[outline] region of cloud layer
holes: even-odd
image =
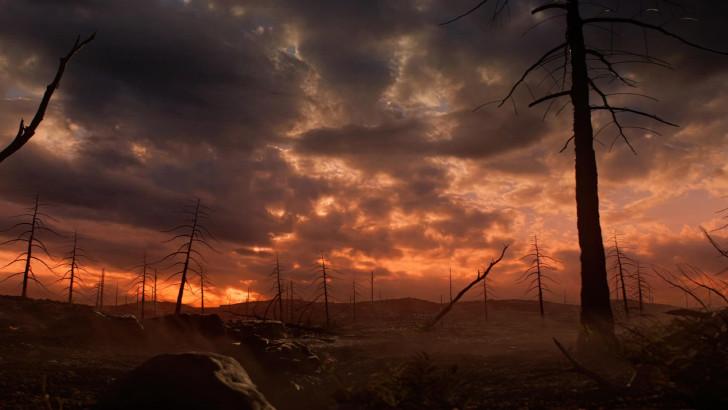
[[[559,116],[528,108],[529,89],[519,90],[512,105],[475,107],[503,96],[525,68],[564,37],[558,22],[529,14],[526,2],[514,2],[508,12],[494,18],[490,8],[445,28],[437,24],[471,5],[470,1],[260,1],[134,0],[122,2],[0,0],[0,129],[8,141],[21,117],[29,117],[60,56],[78,35],[98,31],[98,39],[73,60],[37,137],[0,167],[1,214],[6,223],[39,192],[60,231],[79,231],[93,260],[90,271],[106,267],[123,289],[130,270],[146,252],[157,259],[173,249],[161,231],[179,224],[183,207],[197,197],[212,210],[205,224],[215,236],[217,252],[204,251],[218,301],[239,297],[251,286],[256,295],[270,295],[273,254],[277,252],[303,298],[313,294],[317,260],[323,252],[336,270],[337,298],[348,301],[351,280],[375,271],[384,297],[415,296],[436,299],[447,290],[447,270],[452,267],[456,281],[463,283],[506,243],[514,243],[511,257],[492,279],[501,297],[523,297],[523,286],[516,281],[525,267],[517,258],[527,252],[530,235],[537,234],[561,262],[554,291],[577,297],[578,273],[571,152],[558,153],[570,133],[568,106]],[[636,257],[654,264],[698,263],[711,272],[722,267],[698,232],[697,225],[715,226],[727,184],[724,161],[728,125],[724,113],[728,83],[728,58],[691,50],[674,41],[625,28],[616,45],[661,56],[675,66],[674,71],[631,65],[624,71],[659,101],[621,97],[629,105],[651,110],[682,125],[677,129],[659,127],[660,135],[639,129],[631,134],[637,157],[607,129],[600,136],[599,155],[603,225],[607,236],[617,230]],[[643,18],[664,22],[684,36],[718,48],[728,7],[720,1],[700,0],[679,11],[665,9]],[[68,239],[48,238],[58,255],[67,251]],[[543,91],[542,73],[531,81],[532,92]],[[663,288],[658,296],[669,302],[679,296]],[[612,41],[598,32],[588,34],[593,42]],[[1,291],[16,292],[16,283],[4,282]],[[606,118],[595,116],[596,125],[606,124]],[[656,126],[635,121],[631,126]]]

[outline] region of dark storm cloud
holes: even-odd
[[[99,31],[98,39],[75,60],[64,81],[65,109],[67,115],[91,130],[113,133],[118,137],[146,140],[159,144],[184,142],[248,148],[256,148],[258,140],[272,138],[298,117],[298,86],[307,69],[303,64],[282,51],[277,32],[256,33],[256,17],[234,17],[228,9],[209,10],[204,2],[167,1],[94,2],[86,1],[60,2],[3,2],[2,25],[3,54],[11,61],[22,61],[33,56],[39,57],[34,71],[9,64],[10,72],[17,80],[37,84],[47,81],[59,55],[68,48],[76,35]]]
[[[472,179],[485,184],[506,184],[509,177],[540,176],[542,182],[573,165],[569,151],[552,160],[570,132],[567,107],[562,118],[542,118],[544,107],[528,109],[532,96],[528,87],[516,92],[515,105],[488,105],[473,113],[475,106],[503,97],[524,69],[564,38],[560,27],[552,21],[521,37],[536,22],[527,11],[532,2],[512,2],[511,13],[493,20],[490,8],[443,28],[438,23],[472,6],[471,0],[445,2],[429,0],[386,1],[296,0],[278,2],[169,0],[106,2],[85,0],[28,2],[0,0],[0,118],[4,135],[12,135],[20,117],[32,114],[37,96],[76,35],[98,31],[98,38],[72,61],[42,128],[71,137],[72,153],[67,156],[35,140],[0,168],[0,191],[8,201],[26,204],[36,191],[58,206],[54,212],[63,218],[100,223],[100,228],[87,236],[104,260],[121,269],[126,259],[135,261],[143,247],[162,254],[165,248],[125,233],[105,239],[119,224],[152,232],[177,224],[181,206],[197,196],[214,210],[208,222],[228,258],[219,271],[252,271],[260,281],[269,273],[272,250],[283,252],[288,262],[308,264],[322,251],[334,253],[340,265],[366,258],[400,260],[411,251],[451,256],[455,249],[483,249],[513,228],[514,212],[488,208],[476,209],[456,198],[453,185],[462,177],[446,161],[461,161],[478,169]],[[649,35],[649,50],[676,64],[674,72],[639,66],[626,69],[640,77],[643,92],[659,97],[659,103],[632,97],[625,104],[654,112],[702,135],[689,140],[662,126],[664,137],[647,139],[639,132],[633,139],[641,156],[633,157],[619,140],[609,153],[613,129],[602,136],[607,147],[598,147],[604,180],[617,184],[686,173],[675,162],[702,161],[725,141],[728,125],[722,118],[727,59],[688,49],[671,40]],[[671,22],[670,27],[691,38],[718,48],[724,35],[725,1],[705,0],[692,12],[701,23]],[[316,167],[337,160],[362,176],[342,180]],[[643,33],[627,30],[621,39],[642,51]],[[539,72],[530,84],[536,94],[549,85],[545,72]],[[317,212],[317,202],[329,196],[338,202],[324,213]],[[366,184],[381,174],[390,177],[387,186],[377,188]],[[381,270],[394,278],[406,273]],[[603,42],[603,32],[588,33]],[[655,125],[641,120],[629,125]]]

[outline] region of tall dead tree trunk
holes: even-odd
[[[168,242],[179,240],[177,249],[160,260],[156,265],[170,258],[180,257],[183,259],[172,264],[172,266],[182,266],[169,276],[167,280],[177,276],[180,276],[180,283],[176,300],[175,309],[175,315],[179,315],[181,312],[185,286],[189,286],[189,274],[192,273],[202,275],[203,265],[198,258],[204,261],[204,257],[195,246],[202,245],[213,251],[217,251],[208,243],[208,238],[213,239],[212,234],[204,227],[204,219],[209,215],[207,208],[202,205],[198,198],[191,207],[189,205],[185,207],[184,212],[188,219],[188,222],[170,229],[164,232],[171,232],[177,234],[167,241]]]
[[[570,55],[572,85],[570,95],[573,108],[573,137],[575,149],[575,169],[578,239],[581,252],[581,311],[580,320],[583,328],[582,337],[586,341],[596,334],[604,338],[611,344],[614,338],[614,328],[607,277],[605,252],[603,244],[599,210],[598,179],[591,114],[590,97],[590,80],[588,70],[586,49],[583,31],[583,23],[580,13],[578,0],[567,0],[566,6],[567,18],[566,36]]]
[[[195,208],[192,226],[190,232],[186,249],[183,268],[181,274],[180,286],[178,292],[175,309],[175,314],[179,315],[181,312],[184,290],[187,279],[187,275],[189,267],[192,250],[195,237],[197,231],[197,227],[199,215],[199,209],[200,201],[198,198]]]

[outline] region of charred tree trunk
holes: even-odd
[[[625,316],[629,317],[629,309],[627,292],[625,278],[623,261],[622,260],[622,255],[618,243],[617,239],[615,234],[614,241],[615,253],[617,264],[617,274],[619,279],[619,283],[620,289],[622,293],[623,305],[625,313]],[[637,291],[641,294],[640,290]]]
[[[328,328],[330,325],[329,307],[328,288],[328,279],[327,275],[325,261],[323,253],[321,257],[322,267],[323,286],[324,300],[325,313],[326,327]]]
[[[538,245],[537,239],[535,237],[534,247],[535,245],[536,259],[536,273],[537,285],[539,304],[539,310],[542,320],[545,316],[544,307],[544,300],[542,274],[541,257]]]
[[[567,40],[571,56],[571,72],[572,88],[570,94],[573,110],[574,123],[575,167],[578,239],[581,252],[581,309],[582,341],[592,340],[592,335],[596,335],[611,343],[615,340],[612,310],[611,310],[607,277],[605,252],[602,239],[599,210],[598,177],[591,117],[589,80],[586,49],[583,31],[583,23],[580,13],[578,0],[567,0]]]
[[[276,261],[275,270],[277,291],[278,303],[278,309],[279,313],[278,316],[281,321],[285,320],[284,319],[284,314],[283,299],[281,277],[280,264],[278,254],[276,254]]]
[[[68,298],[68,303],[71,304],[73,303],[73,291],[74,283],[76,272],[76,264],[77,242],[77,235],[74,231],[73,242],[73,247],[71,255],[70,268],[70,278]]]
[[[195,240],[195,236],[197,232],[197,226],[199,215],[200,205],[200,201],[198,198],[195,208],[193,219],[192,228],[190,232],[190,235],[185,254],[185,258],[183,268],[181,274],[181,280],[175,307],[175,315],[179,315],[181,311],[184,289],[187,279],[187,275],[189,267],[193,244]]]
[[[21,295],[22,298],[27,298],[27,288],[29,276],[31,259],[32,259],[32,253],[38,218],[39,200],[39,195],[36,195],[29,237],[27,245],[26,261],[23,275],[23,279]]]

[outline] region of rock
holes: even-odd
[[[191,410],[202,409],[231,410],[275,410],[253,383],[247,373],[237,361],[230,357],[211,353],[183,353],[181,354],[165,354],[154,357],[130,372],[97,407],[103,410],[126,409],[160,409]]]

